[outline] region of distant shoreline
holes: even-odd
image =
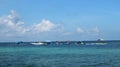
[[[16,42],[0,42],[0,44],[5,44],[3,43],[8,44],[10,44],[11,43],[15,45],[24,45],[28,44],[33,45],[54,45],[52,44],[56,45],[54,44],[59,45],[63,45],[64,44],[68,45],[72,44],[79,45],[103,45],[111,43],[115,44],[119,44],[120,42],[120,40],[90,40],[92,41],[88,40],[89,41],[85,40],[87,41],[35,41],[31,42],[33,41],[27,42],[22,41]]]
[[[20,42],[25,42],[23,43],[32,42],[84,42],[89,43],[102,42],[120,42],[120,40],[105,40],[101,41],[95,40],[80,40],[76,41],[78,40],[75,41],[71,40],[67,41],[69,40],[64,41],[66,40],[62,41],[63,40],[59,41],[55,40],[57,41],[17,41]],[[0,43],[18,43],[16,41],[14,42],[13,41],[9,42],[8,41],[6,42],[0,42]]]

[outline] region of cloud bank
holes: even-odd
[[[4,36],[6,34],[13,34],[14,36],[14,33],[17,33],[18,36],[18,32],[20,34],[26,34],[26,33],[31,31],[31,32],[35,31],[34,32],[36,31],[39,32],[43,32],[56,31],[61,28],[63,27],[59,24],[55,24],[48,20],[43,19],[40,23],[36,24],[31,26],[25,27],[24,23],[20,18],[15,11],[12,10],[9,15],[3,16],[0,17],[0,29],[3,34],[4,32]]]
[[[37,35],[40,35],[41,33],[41,37],[41,38],[45,38],[43,37],[42,36],[45,34],[47,34],[48,37],[46,38],[49,38],[49,36],[52,36],[53,40],[55,36],[56,39],[56,35],[58,38],[58,36],[64,39],[65,36],[66,38],[66,40],[68,35],[71,36],[76,36],[74,35],[79,36],[86,36],[87,34],[91,35],[96,34],[94,35],[99,35],[100,33],[100,29],[99,31],[98,27],[96,27],[92,29],[85,29],[87,30],[80,28],[82,27],[78,27],[74,30],[77,32],[71,31],[67,32],[69,31],[66,29],[65,30],[65,25],[54,23],[49,20],[44,19],[38,23],[36,24],[33,23],[32,26],[25,26],[25,22],[22,21],[22,20],[17,13],[13,10],[12,9],[9,15],[5,15],[0,17],[0,32],[1,30],[0,35],[0,37],[4,37],[5,38],[6,36],[6,39],[9,37],[13,38],[17,36],[26,37],[26,36],[30,38],[31,37],[35,35],[37,39]],[[1,38],[0,40],[2,40]]]

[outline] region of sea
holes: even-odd
[[[72,44],[64,45],[50,45],[36,46],[29,44],[31,43],[26,43],[22,45],[19,45],[15,43],[10,43],[6,42],[8,43],[0,43],[0,67],[120,67],[120,43],[114,44],[115,43],[111,43],[103,45],[95,45],[91,44],[83,45],[76,45]]]

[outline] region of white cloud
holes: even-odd
[[[87,29],[84,29],[83,31],[83,29],[79,27],[76,29],[77,33],[81,33],[92,34],[100,34],[101,32],[99,28],[97,27],[89,29],[91,28]]]
[[[0,29],[1,33],[0,31],[0,36],[20,36],[18,35],[24,36],[29,34],[30,37],[33,33],[35,34],[45,32],[55,31],[59,31],[63,29],[63,26],[60,24],[56,24],[48,20],[44,20],[46,19],[42,20],[40,23],[30,26],[26,27],[25,28],[24,23],[14,10],[12,10],[9,15],[3,16],[0,17]]]
[[[29,40],[31,38],[32,40],[32,37],[37,38],[37,36],[42,36],[40,37],[41,39],[44,38],[42,39],[50,38],[50,35],[52,40],[52,36],[54,38],[58,38],[54,36],[58,36],[58,33],[61,39],[74,38],[75,35],[76,39],[79,35],[80,37],[83,36],[89,35],[86,37],[91,37],[89,36],[96,34],[94,35],[98,34],[99,35],[101,31],[100,31],[98,27],[96,27],[92,29],[83,29],[80,27],[76,28],[74,31],[69,29],[64,29],[64,26],[60,24],[51,22],[52,21],[44,19],[39,23],[35,24],[33,23],[34,25],[26,27],[24,23],[14,10],[12,10],[10,14],[5,16],[1,16],[0,19],[0,32],[1,30],[0,34],[0,38],[1,36],[5,37],[4,36],[8,37],[12,37],[17,36],[15,37],[23,36],[21,37],[28,36]],[[33,36],[34,35],[36,36]]]
[[[1,16],[0,19],[0,27],[1,33],[4,33],[2,34],[8,36],[9,33],[9,36],[13,34],[14,35],[15,34],[19,35],[17,34],[24,34],[27,30],[28,32],[28,29],[24,27],[24,22],[21,21],[19,17],[16,13],[16,12],[12,10],[10,14],[6,16]]]
[[[35,30],[42,32],[55,31],[63,28],[62,27],[60,24],[55,24],[48,20],[43,19],[40,23],[34,25],[33,28]]]
[[[85,31],[79,27],[75,30],[79,33],[83,33]]]

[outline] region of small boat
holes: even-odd
[[[19,45],[25,43],[22,41],[20,41],[16,43]]]
[[[40,42],[35,42],[30,44],[37,45],[44,45],[44,43]]]

